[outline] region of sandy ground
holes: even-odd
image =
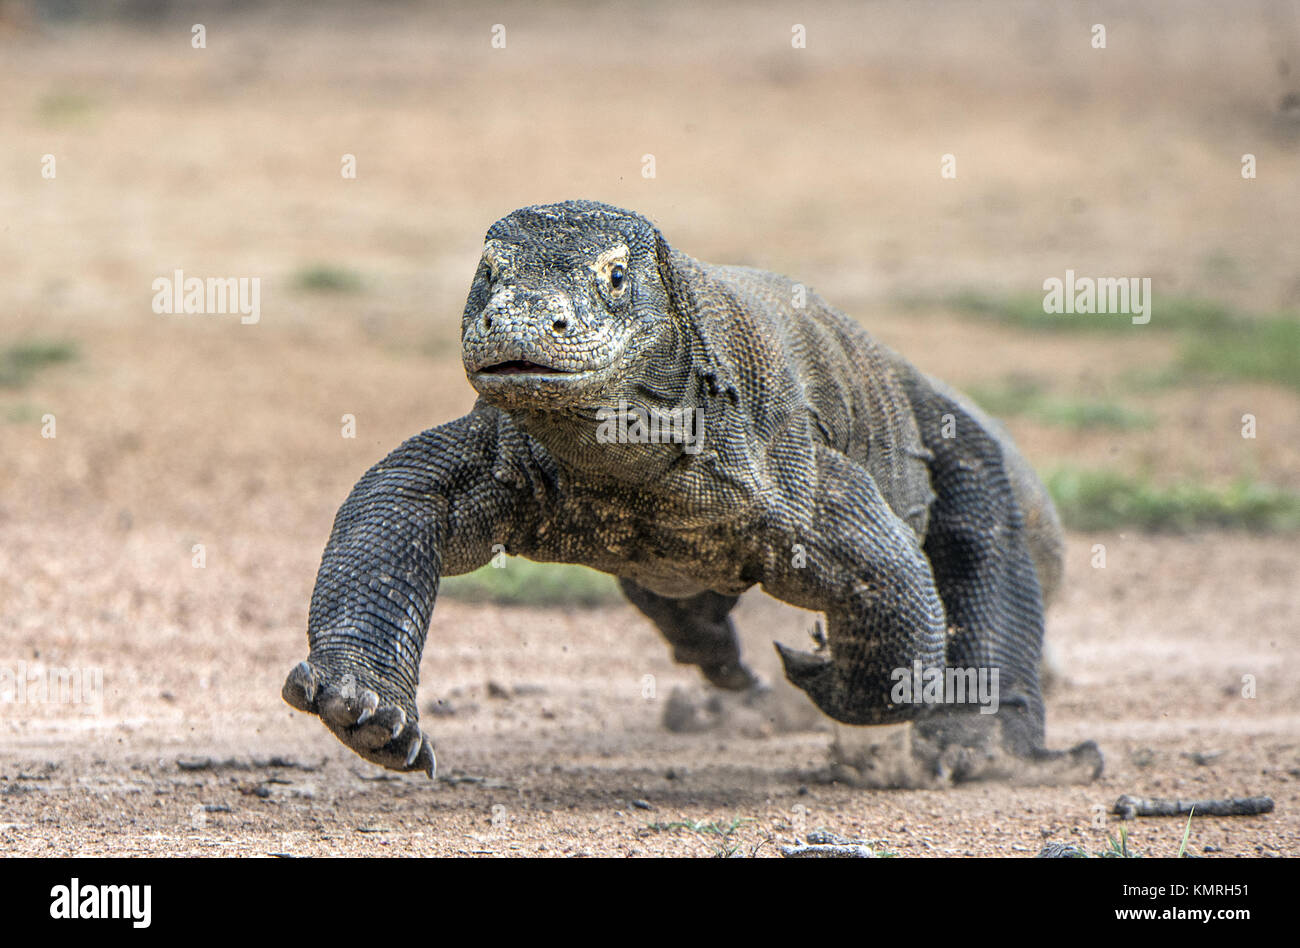
[[[1170,357],[1172,341],[1159,333],[1045,337],[894,304],[967,286],[1028,293],[1062,270],[1152,276],[1174,295],[1209,293],[1262,312],[1300,301],[1293,218],[1300,199],[1299,126],[1282,104],[1299,65],[1294,5],[1181,18],[1164,8],[959,6],[878,5],[810,18],[807,55],[791,50],[785,9],[648,12],[620,5],[546,14],[521,5],[487,18],[411,8],[382,21],[227,16],[221,7],[159,23],[40,25],[11,4],[0,14],[2,341],[73,339],[81,356],[0,394],[0,668],[36,678],[58,669],[103,679],[102,700],[0,702],[0,850],[16,854],[313,854],[770,855],[808,829],[823,827],[900,855],[1033,855],[1048,837],[1100,850],[1117,823],[1099,818],[1122,793],[1185,797],[1270,794],[1277,809],[1267,817],[1194,819],[1190,847],[1208,855],[1300,855],[1300,539],[1225,533],[1072,535],[1064,594],[1048,621],[1064,679],[1049,698],[1049,743],[1097,739],[1108,759],[1105,777],[1090,786],[865,790],[827,781],[830,725],[781,689],[776,719],[739,711],[708,733],[670,734],[659,723],[674,688],[703,692],[632,609],[522,609],[439,601],[422,670],[421,708],[439,754],[441,780],[387,774],[361,761],[278,697],[285,672],[304,655],[307,601],[333,513],[358,475],[406,436],[461,414],[473,403],[456,351],[459,315],[484,228],[515,205],[591,195],[653,214],[675,244],[704,259],[759,264],[799,275],[927,369],[964,386],[1026,370],[1085,392]],[[1300,487],[1300,399],[1270,386],[1224,385],[1145,394],[1153,430],[1076,434],[1016,419],[1012,427],[1031,459],[1222,482],[1241,474]],[[154,315],[151,281],[179,267],[192,274],[262,278],[262,320]],[[814,617],[754,594],[739,609],[748,655],[772,676],[772,639],[801,646]],[[307,293],[293,275],[315,262],[355,269],[363,283],[355,293]],[[1184,822],[1146,818],[1129,827],[1132,848],[1154,856],[1175,853]],[[1111,30],[1104,54],[1087,46],[1088,26],[1102,20]],[[1237,168],[1248,150],[1267,171],[1244,187]],[[1243,410],[1262,418],[1259,440],[1239,438]],[[958,181],[939,179],[939,157],[958,153]],[[190,23],[206,22],[208,50],[190,49]],[[505,20],[508,49],[491,50],[490,27]],[[358,155],[357,180],[339,177],[342,154]],[[687,822],[735,826],[728,835],[680,827]],[[42,155],[57,156],[57,177],[40,177]],[[339,436],[343,414],[356,416],[357,438]],[[57,437],[41,437],[44,414],[57,417]],[[656,155],[657,177],[641,177],[645,153]]]

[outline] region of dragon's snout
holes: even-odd
[[[464,363],[468,372],[495,375],[550,375],[571,374],[590,367],[581,363],[583,346],[578,333],[579,324],[571,299],[558,292],[525,291],[515,287],[505,287],[493,295],[477,319],[467,322],[463,336]]]

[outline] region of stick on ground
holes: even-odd
[[[1272,812],[1274,805],[1272,798],[1264,796],[1228,798],[1213,800],[1179,800],[1160,798],[1144,798],[1124,794],[1115,803],[1113,811],[1122,819],[1132,819],[1138,816],[1179,816],[1194,813],[1199,816],[1223,816],[1256,815]]]

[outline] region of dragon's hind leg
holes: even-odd
[[[706,591],[687,598],[673,598],[660,595],[626,578],[620,578],[619,582],[625,597],[654,622],[673,649],[674,659],[679,663],[697,665],[706,679],[715,686],[731,691],[743,691],[756,685],[758,680],[752,671],[741,661],[739,641],[729,613],[739,598]]]
[[[916,723],[917,737],[941,747],[978,746],[994,720],[999,726],[1002,748],[1023,761],[1059,766],[1078,765],[1086,779],[1101,773],[1102,759],[1096,745],[1089,741],[1068,752],[1051,752],[1044,748],[1044,711],[1039,679],[1043,634],[1043,596],[1023,512],[1009,474],[1001,441],[965,412],[958,402],[936,395],[925,412],[917,412],[926,446],[932,451],[931,478],[936,495],[924,544],[950,629],[945,649],[945,665],[950,669],[998,672],[997,713],[990,716],[945,709]]]

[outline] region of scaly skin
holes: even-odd
[[[320,567],[309,618],[309,657],[292,671],[282,693],[291,706],[317,714],[343,742],[365,758],[390,769],[435,771],[432,743],[418,728],[417,672],[440,578],[485,565],[497,545],[533,560],[583,564],[617,576],[629,599],[658,625],[682,662],[696,664],[711,683],[734,691],[755,686],[727,614],[740,594],[756,584],[783,601],[827,615],[827,640],[811,653],[777,645],[789,679],[836,721],[864,725],[916,720],[931,740],[956,743],[971,709],[892,703],[893,671],[900,668],[997,667],[1001,678],[1000,735],[1005,747],[1028,761],[1061,757],[1043,749],[1043,709],[1038,680],[1044,586],[1059,576],[1060,530],[1050,500],[1004,434],[960,396],[918,372],[804,287],[762,270],[704,264],[672,249],[649,221],[633,213],[586,201],[517,210],[491,227],[464,311],[462,334],[464,367],[480,398],[469,415],[411,438],[365,475],[340,509]],[[646,418],[656,409],[698,420],[703,442],[610,443],[606,411],[624,407]],[[1102,759],[1090,742],[1069,753],[1098,774]]]

